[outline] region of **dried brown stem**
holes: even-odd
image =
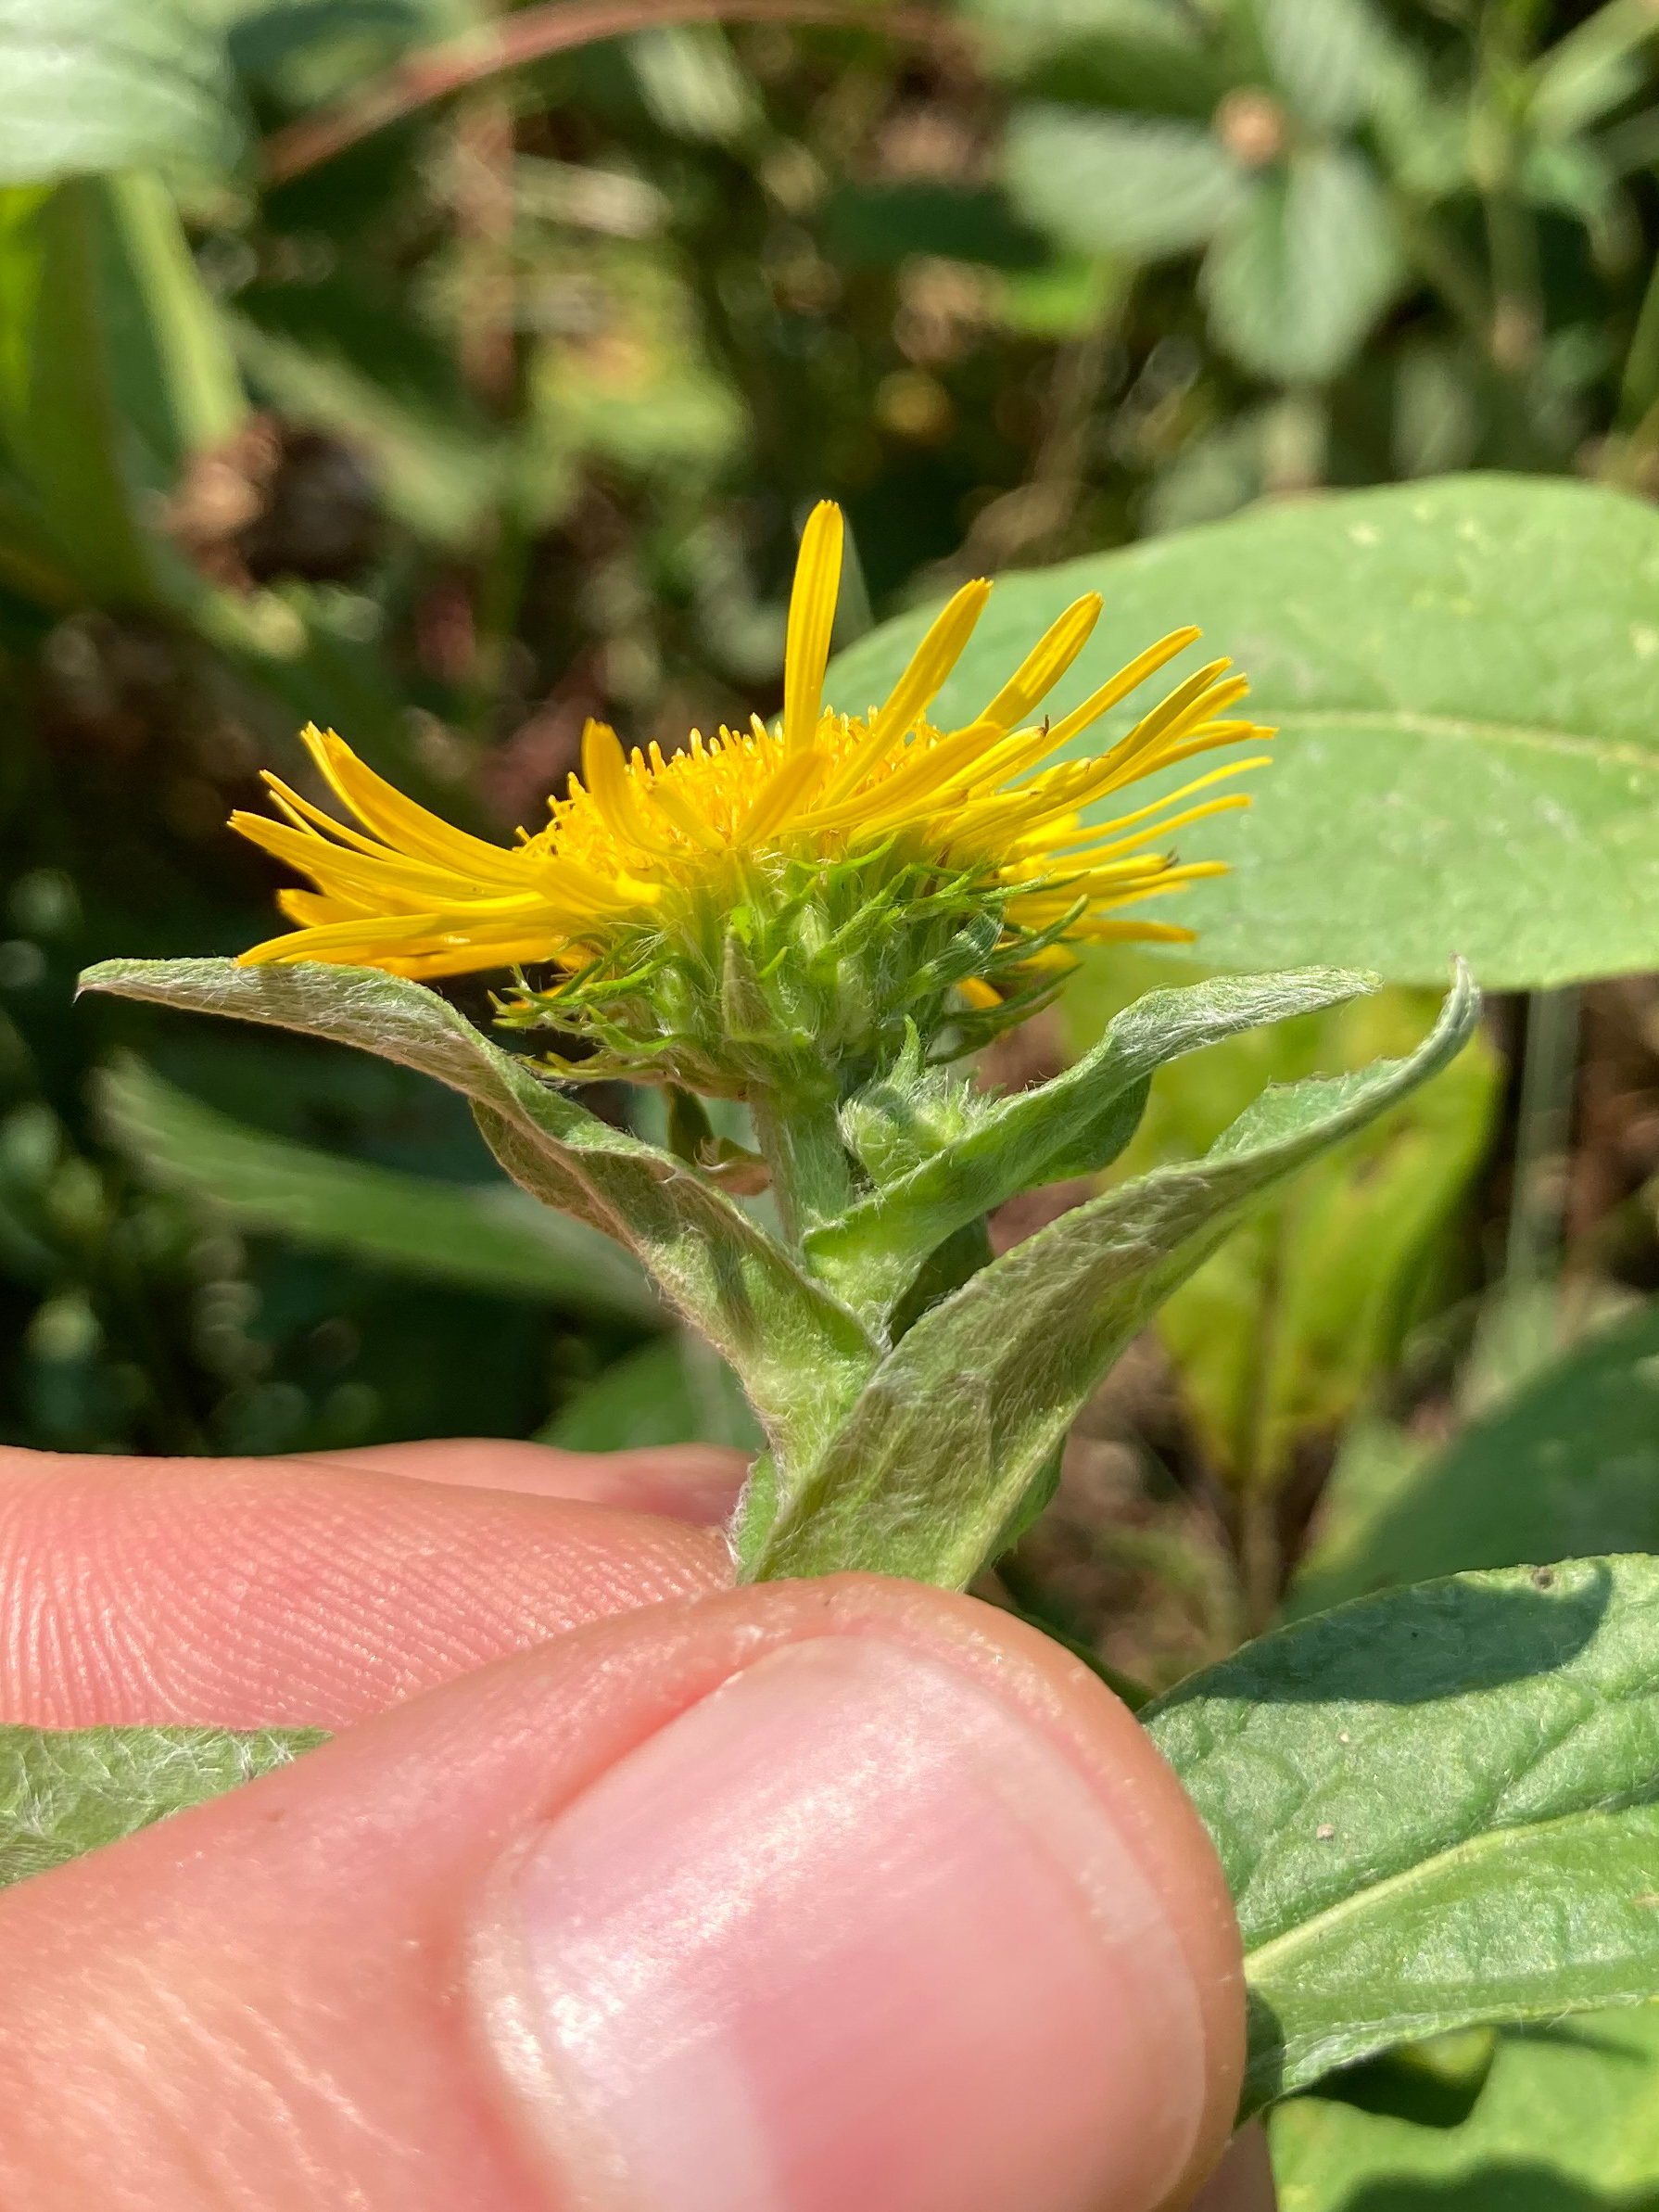
[[[963,49],[962,27],[932,8],[872,6],[867,0],[552,0],[420,50],[339,102],[285,126],[265,142],[263,168],[267,183],[281,184],[311,171],[379,130],[442,98],[537,59],[602,40],[667,24],[721,21],[875,30],[897,40]]]

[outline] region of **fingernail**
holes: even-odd
[[[1189,1968],[1161,1905],[1096,1792],[1057,1748],[972,1677],[899,1644],[851,1635],[787,1646],[740,1674],[626,1758],[513,1857],[495,1886],[477,1984],[487,2033],[559,2204],[624,2212],[1075,2212],[1154,2204],[1182,2173],[1196,2139],[1204,2092],[1201,2018]]]

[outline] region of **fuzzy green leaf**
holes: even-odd
[[[1460,951],[1488,987],[1529,988],[1659,965],[1659,756],[1653,693],[1659,652],[1659,516],[1650,503],[1581,483],[1480,474],[1259,506],[1237,516],[1001,582],[932,712],[943,728],[969,719],[1055,616],[1084,591],[1100,590],[1107,606],[1087,649],[1045,705],[1064,715],[1111,670],[1178,624],[1204,626],[1197,655],[1233,654],[1253,684],[1248,711],[1280,731],[1248,811],[1207,820],[1182,839],[1184,856],[1232,862],[1230,875],[1159,902],[1158,915],[1197,927],[1206,965],[1248,971],[1320,962],[1377,970],[1392,981],[1433,985]],[[869,634],[831,667],[825,695],[847,707],[885,697],[929,621],[920,609]],[[1071,748],[1093,755],[1121,732],[1133,705]]]
[[[777,1517],[754,1557],[753,1580],[857,1567],[960,1587],[995,1550],[1045,1463],[1099,1379],[1167,1294],[1211,1252],[1246,1207],[1294,1170],[1366,1124],[1445,1064],[1472,1032],[1479,998],[1461,966],[1434,1032],[1410,1058],[1268,1093],[1198,1162],[1162,1169],[1075,1210],[1006,1254],[918,1319],[878,1369],[805,1481],[780,1486]]]
[[[1336,970],[1218,980],[1148,995],[1116,1017],[1100,1042],[1076,1064],[1040,1087],[1008,1097],[910,1171],[804,1239],[809,1264],[857,1310],[876,1323],[903,1297],[927,1256],[955,1233],[1026,1189],[1098,1172],[1118,1156],[1133,1134],[1145,1083],[1159,1065],[1245,1030],[1339,1004],[1374,987],[1374,979]]]
[[[1659,1560],[1627,1557],[1459,1577],[1363,1601],[1263,1638],[1149,1707],[1146,1722],[1205,1819],[1229,1877],[1245,1942],[1251,2040],[1241,2110],[1247,2114],[1366,2054],[1463,2026],[1541,2019],[1652,1997],[1659,1984]]]
[[[325,1739],[323,1731],[293,1729],[237,1733],[209,1727],[99,1728],[64,1731],[0,1726],[0,1887],[31,1876],[133,1832],[157,1819],[218,1795],[285,1763]]]
[[[783,1250],[715,1186],[669,1154],[604,1123],[538,1076],[526,1062],[496,1048],[434,991],[377,971],[308,963],[246,968],[225,959],[164,962],[110,961],[86,972],[82,985],[185,1009],[226,1014],[347,1043],[426,1073],[469,1097],[483,1134],[509,1173],[535,1196],[606,1233],[633,1252],[674,1304],[736,1368],[781,1460],[793,1465],[808,1457],[831,1430],[874,1361],[874,1347],[849,1312],[797,1269]]]

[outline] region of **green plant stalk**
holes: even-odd
[[[757,1144],[769,1172],[770,1186],[785,1232],[798,1247],[817,1226],[840,1220],[853,1201],[851,1169],[833,1101],[823,1093],[798,1093],[787,1102],[775,1093],[756,1091],[749,1101]]]
[[[1510,1290],[1536,1288],[1559,1274],[1564,1252],[1565,1216],[1564,1176],[1578,1054],[1580,992],[1570,987],[1531,994],[1527,1003],[1516,1127],[1513,1192],[1505,1255],[1505,1284]]]
[[[1212,1252],[1246,1206],[1430,1076],[1463,1047],[1477,1016],[1478,997],[1461,965],[1436,1026],[1412,1053],[1358,1074],[1268,1091],[1199,1160],[1117,1188],[962,1278],[944,1276],[931,1303],[910,1303],[940,1250],[977,1223],[998,1196],[1108,1166],[1132,1137],[1153,1067],[1237,1031],[1342,1002],[1374,987],[1371,977],[1329,968],[1223,980],[1149,995],[1113,1022],[1097,1048],[1045,1091],[979,1099],[959,1079],[899,1056],[847,1107],[874,1189],[855,1201],[834,1094],[820,1067],[779,1050],[796,1081],[766,1086],[757,1119],[793,1249],[774,1238],[693,1163],[613,1128],[486,1038],[429,989],[372,969],[200,961],[108,963],[82,980],[93,986],[333,1037],[428,1073],[469,1097],[485,1140],[524,1189],[623,1243],[654,1278],[665,1300],[736,1368],[769,1444],[768,1473],[752,1482],[734,1534],[745,1581],[863,1568],[963,1588],[1047,1495],[1047,1474],[1075,1412],[1163,1298]],[[735,957],[728,982],[741,1035],[766,1011]],[[830,1279],[814,1222],[842,1236]]]
[[[1490,295],[1475,266],[1434,219],[1397,189],[1392,196],[1393,211],[1408,257],[1484,356],[1489,351],[1492,325]]]
[[[1484,8],[1480,24],[1478,73],[1472,129],[1483,144],[1475,160],[1487,235],[1494,305],[1488,349],[1495,368],[1517,378],[1530,371],[1542,337],[1544,316],[1536,223],[1518,189],[1527,44],[1533,10],[1499,2]]]

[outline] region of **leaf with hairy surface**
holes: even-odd
[[[433,990],[374,970],[308,963],[245,968],[229,960],[105,962],[82,977],[82,987],[280,1026],[348,1044],[428,1074],[470,1098],[482,1133],[509,1174],[537,1197],[612,1237],[636,1255],[667,1298],[736,1368],[780,1459],[791,1466],[809,1459],[832,1430],[876,1359],[876,1348],[848,1310],[798,1270],[784,1251],[712,1183],[667,1153],[604,1123],[537,1074],[526,1061],[500,1050]]]
[[[1163,1169],[1077,1208],[998,1259],[919,1318],[880,1365],[806,1477],[779,1483],[775,1515],[762,1543],[740,1540],[748,1579],[809,1575],[855,1567],[962,1587],[995,1550],[1083,1402],[1164,1297],[1213,1251],[1251,1201],[1382,1112],[1447,1063],[1473,1031],[1479,997],[1461,967],[1434,1031],[1411,1057],[1352,1074],[1267,1091],[1198,1162]]]
[[[1374,988],[1374,978],[1334,970],[1222,980],[1147,995],[1119,1015],[1097,1045],[1074,1065],[1038,1088],[1007,1097],[905,1176],[870,1194],[841,1219],[810,1232],[804,1242],[809,1264],[860,1312],[877,1320],[903,1297],[925,1259],[950,1237],[1024,1189],[1098,1172],[1110,1163],[1133,1136],[1146,1079],[1163,1063],[1249,1028],[1336,1005]]]
[[[294,1759],[325,1739],[322,1730],[289,1729],[240,1733],[208,1727],[103,1728],[64,1731],[0,1726],[0,1887],[23,1879],[118,1839],[166,1815],[222,1793]]]
[[[1245,1940],[1251,2044],[1241,2108],[1245,2115],[1364,2055],[1463,2026],[1546,2019],[1654,1996],[1659,1979],[1659,1560],[1616,1557],[1457,1577],[1360,1602],[1266,1637],[1194,1677],[1146,1710],[1147,1726],[1205,1818],[1228,1875]]]

